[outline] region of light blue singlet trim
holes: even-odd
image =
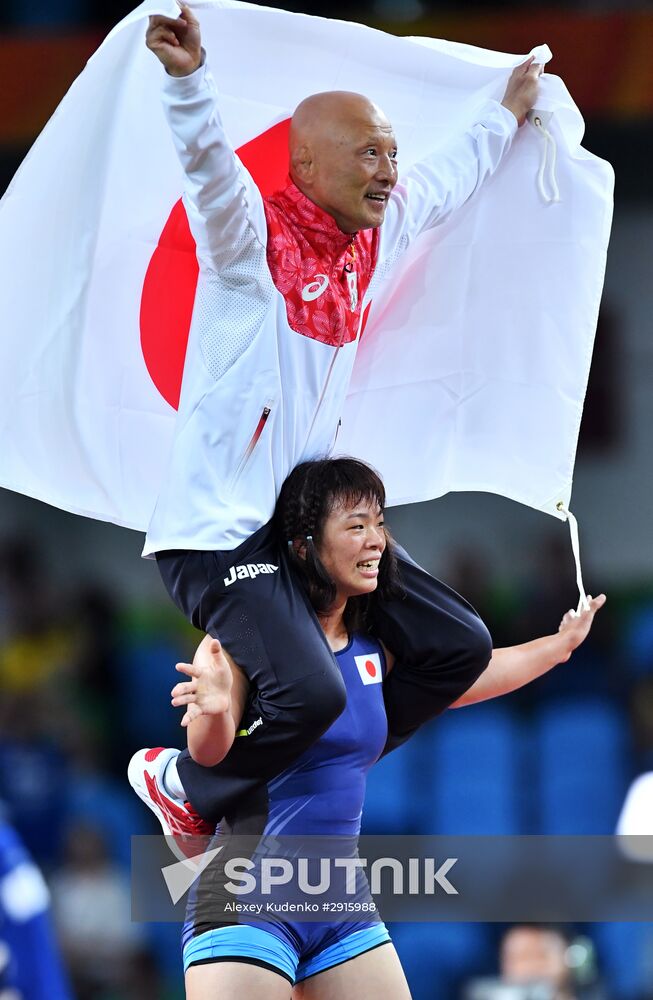
[[[190,940],[183,951],[184,971],[194,962],[220,958],[251,958],[265,963],[277,969],[293,982],[297,982],[351,959],[379,945],[390,941],[389,933],[382,922],[364,929],[352,932],[304,962],[300,962],[296,951],[274,934],[246,924],[212,929]]]
[[[192,962],[209,960],[215,958],[250,958],[267,963],[283,972],[290,980],[294,981],[299,958],[294,949],[274,935],[257,927],[243,924],[213,929],[199,935],[188,942],[183,952],[184,971],[187,971]]]
[[[299,963],[296,974],[296,983],[301,981],[320,972],[354,958],[363,953],[381,944],[390,942],[390,936],[384,924],[378,923],[371,927],[353,932],[334,944],[328,947],[304,962]]]

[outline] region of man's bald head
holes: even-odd
[[[391,126],[386,117],[379,107],[363,95],[346,91],[328,91],[309,96],[298,105],[292,117],[290,131],[290,144],[291,166],[305,143],[342,142],[350,134],[352,129],[370,124],[377,124],[390,130]]]
[[[389,194],[396,181],[396,144],[392,127],[381,109],[364,95],[346,91],[329,91],[312,95],[300,103],[292,117],[290,131],[290,170],[292,179],[304,194],[331,214],[343,231],[350,232],[379,225],[382,221]]]

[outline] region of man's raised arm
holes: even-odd
[[[205,64],[199,23],[188,6],[181,5],[181,15],[176,19],[158,15],[150,17],[146,37],[146,45],[159,59],[166,71],[163,93],[163,102],[178,154],[186,175],[185,201],[192,232],[197,244],[198,256],[209,266],[219,270],[229,264],[247,236],[265,245],[266,235],[265,220],[260,193],[250,176],[238,159],[225,135],[219,113],[215,84]]]
[[[516,67],[512,72],[501,104],[515,116],[519,127],[524,124],[528,112],[533,106],[537,96],[539,79],[543,67],[535,63],[533,55],[522,64]]]
[[[512,71],[502,102],[489,101],[477,123],[464,132],[445,143],[432,154],[412,166],[396,185],[388,207],[383,229],[383,256],[388,257],[401,243],[403,250],[420,233],[445,221],[451,213],[462,206],[497,169],[509,149],[518,127],[523,124],[536,99],[541,68],[532,57]]]

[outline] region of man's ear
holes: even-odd
[[[314,160],[310,148],[307,144],[303,144],[294,151],[292,158],[292,169],[295,177],[301,182],[305,184],[310,183],[313,177],[314,169]]]

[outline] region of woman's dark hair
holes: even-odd
[[[385,490],[381,479],[373,468],[354,458],[338,458],[305,462],[297,466],[286,479],[282,486],[275,510],[274,519],[277,532],[282,544],[288,545],[288,559],[303,581],[312,605],[317,612],[325,612],[330,608],[336,598],[336,585],[327,572],[317,553],[326,520],[333,509],[338,505],[353,506],[362,501],[377,503],[382,511],[385,505]],[[349,633],[367,630],[369,613],[376,599],[399,597],[403,595],[392,538],[386,529],[386,546],[379,563],[378,586],[373,593],[348,599],[344,620]],[[305,558],[300,557],[291,543],[298,539],[305,541]]]

